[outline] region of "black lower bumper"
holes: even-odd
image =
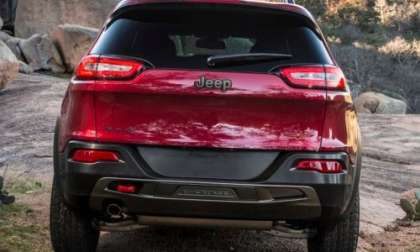
[[[60,176],[67,203],[74,207],[87,208],[96,212],[103,212],[107,205],[111,203],[117,203],[122,206],[125,212],[135,215],[172,216],[183,217],[265,220],[306,220],[311,221],[336,218],[343,214],[352,196],[354,186],[358,176],[357,168],[351,165],[345,153],[288,153],[284,155],[272,166],[255,179],[244,181],[239,180],[205,179],[184,179],[163,177],[150,169],[133,146],[89,143],[74,141],[69,143],[64,153],[60,154],[59,166],[56,171]],[[93,164],[84,164],[72,161],[68,158],[74,149],[80,148],[116,150],[124,162],[100,162]],[[338,174],[323,174],[315,172],[296,170],[292,168],[298,159],[339,159],[346,167],[346,172]],[[128,183],[138,185],[141,189],[134,194],[116,192],[112,187],[117,183]]]
[[[117,203],[122,206],[126,213],[140,215],[155,215],[189,217],[199,217],[233,219],[276,220],[287,218],[287,219],[316,218],[321,215],[321,209],[318,197],[313,188],[304,186],[263,185],[239,183],[205,182],[174,180],[157,180],[114,178],[102,178],[95,186],[89,202],[91,209],[100,211],[110,203]],[[140,193],[133,194],[119,193],[112,189],[112,185],[116,183],[127,183],[141,185]]]

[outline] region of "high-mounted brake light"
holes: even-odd
[[[76,78],[86,80],[122,80],[131,79],[135,77],[142,69],[144,65],[140,62],[133,60],[122,59],[116,58],[104,57],[93,55],[88,56],[84,57],[75,72]]]
[[[305,88],[323,89],[338,90],[346,90],[346,82],[345,77],[343,73],[340,68],[332,66],[294,66],[281,69],[280,75],[289,83],[294,86]]]
[[[86,163],[95,163],[101,161],[119,161],[119,158],[117,153],[113,151],[103,150],[83,149],[79,149],[75,151],[74,151],[72,156],[72,160],[77,162]]]
[[[300,160],[295,166],[297,170],[305,170],[316,171],[322,173],[339,173],[343,172],[344,169],[342,164],[338,161],[334,160]]]

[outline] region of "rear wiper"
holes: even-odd
[[[270,61],[282,59],[289,59],[293,57],[291,54],[269,53],[246,53],[244,54],[239,54],[221,55],[211,56],[207,58],[207,63],[208,65],[213,67],[217,65],[223,64],[246,63],[250,62],[249,63],[261,61]]]

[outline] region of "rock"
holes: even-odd
[[[420,189],[414,189],[407,191],[402,194],[400,200],[400,205],[406,214],[406,219],[414,221],[420,220]]]
[[[66,67],[68,72],[71,72],[77,66],[81,59],[88,51],[95,40],[99,31],[98,29],[80,26],[78,25],[65,24],[59,26],[52,34],[53,40],[60,52],[63,58],[64,64]]]
[[[19,66],[18,60],[11,50],[10,50],[4,42],[0,41],[0,90],[4,89],[9,81],[15,79],[18,72]]]
[[[0,40],[4,42],[5,42],[11,38],[12,38],[12,36],[8,34],[8,33],[4,31],[0,31]]]
[[[355,104],[356,110],[360,113],[366,113],[387,114],[405,114],[407,110],[407,105],[404,101],[393,98],[380,93],[372,92],[363,93],[355,99]]]
[[[6,44],[9,48],[14,54],[17,58],[18,60],[23,61],[24,61],[24,59],[22,55],[22,52],[19,45],[21,43],[22,39],[14,37],[10,37],[9,39],[5,41]]]
[[[102,27],[108,15],[119,1],[120,0],[102,0],[98,1],[74,0],[59,1],[55,0],[25,0],[18,3],[17,14],[15,28],[17,36],[26,38],[36,33],[48,33],[56,27],[56,26],[67,23],[78,24],[84,26],[98,28]]]
[[[0,16],[0,31],[3,26],[3,20]]]
[[[19,72],[22,73],[26,74],[30,74],[34,72],[33,68],[27,64],[21,61],[19,61]]]
[[[15,79],[17,75],[19,69],[19,65],[15,63],[7,62],[9,61],[4,61],[0,59],[0,91],[6,88],[8,82]]]
[[[53,43],[45,33],[45,35],[35,34],[28,39],[24,39],[10,36],[6,33],[0,32],[0,40],[4,41],[5,43],[17,58],[20,62],[19,63],[19,71],[23,73],[30,73],[41,70],[50,71],[57,73],[64,73],[65,71],[64,65],[59,54],[57,49]]]
[[[64,72],[63,63],[62,65],[61,59],[57,50],[55,46],[52,42],[47,35],[35,34],[29,38],[24,40],[20,40],[18,44],[22,55],[25,60],[31,68],[35,71],[42,70],[55,72],[60,73]]]
[[[11,62],[18,63],[18,61],[16,57],[7,45],[2,41],[0,41],[0,60],[5,61]]]

